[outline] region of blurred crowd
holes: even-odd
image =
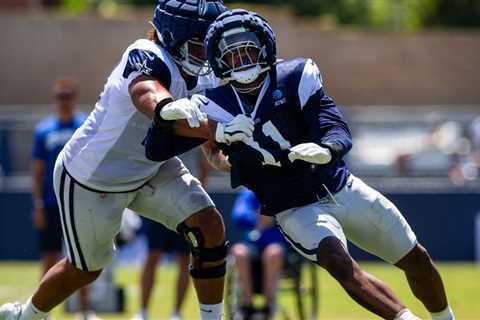
[[[416,167],[437,166],[448,169],[445,173],[453,184],[460,186],[464,185],[469,181],[473,181],[479,178],[480,162],[480,116],[478,116],[469,123],[464,124],[456,121],[435,121],[425,136],[417,142],[416,146],[411,148],[411,151],[398,154],[395,165],[396,171],[399,176],[411,176]]]

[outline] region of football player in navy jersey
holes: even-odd
[[[300,58],[276,61],[275,34],[265,19],[254,13],[238,9],[224,13],[210,26],[206,39],[207,56],[215,75],[228,83],[215,89],[207,90],[205,96],[196,95],[191,98],[209,118],[224,124],[243,114],[254,123],[253,137],[238,142],[226,143],[209,141],[203,146],[222,168],[230,170],[232,187],[243,185],[254,191],[262,204],[261,213],[275,217],[277,224],[288,242],[305,257],[323,267],[336,279],[353,299],[370,311],[386,319],[418,319],[401,303],[384,283],[362,270],[348,253],[346,238],[358,246],[403,270],[414,294],[430,312],[433,319],[454,320],[453,312],[448,304],[442,280],[425,248],[419,244],[413,231],[395,205],[350,172],[343,159],[352,146],[350,131],[335,103],[325,92],[319,70],[312,60]],[[186,147],[183,138],[160,139],[151,128],[146,140],[147,157],[157,161]]]

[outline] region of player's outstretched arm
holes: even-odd
[[[159,114],[155,116],[154,121],[162,123],[164,119],[171,120],[177,120],[173,126],[174,134],[181,136],[202,138],[220,143],[227,144],[243,141],[248,141],[252,136],[254,128],[254,123],[252,119],[242,114],[240,114],[225,122],[218,122],[206,117],[208,115],[200,108],[205,107],[205,100],[199,99],[199,95],[195,95],[190,99],[181,99],[169,104],[162,108]],[[184,113],[175,111],[178,107],[182,108],[182,105],[186,105],[185,109],[193,109],[191,117],[184,117]],[[179,122],[178,119],[187,118],[188,126],[183,122]],[[192,118],[196,121],[191,122]],[[202,96],[204,99],[208,99]]]
[[[173,130],[172,134],[185,137],[202,138],[208,140],[215,140],[215,136],[217,129],[217,122],[208,119],[199,109],[196,104],[187,99],[180,99],[175,101],[169,91],[163,85],[160,81],[153,77],[142,75],[132,81],[129,87],[129,92],[134,106],[148,117],[162,123],[164,125],[169,125]]]
[[[237,117],[225,124],[218,124],[207,119],[200,121],[200,126],[196,128],[190,128],[186,122],[177,120],[172,123],[163,123],[166,121],[156,120],[153,121],[148,131],[143,143],[145,147],[146,157],[153,161],[163,161],[187,151],[208,141],[212,144],[208,150],[207,155],[211,163],[220,170],[225,171],[230,170],[226,165],[225,158],[216,145],[217,142],[230,144],[236,142],[250,139],[253,132],[253,123],[241,117]]]
[[[199,123],[201,115],[199,110],[194,110],[194,107],[188,103],[188,99],[181,99],[174,103],[174,98],[170,93],[163,85],[160,81],[153,77],[142,75],[133,80],[129,87],[129,92],[133,103],[136,108],[152,120],[156,117],[160,117],[160,113],[163,109],[162,120],[166,122],[171,121],[171,125],[179,128],[180,135],[187,136],[202,137],[209,138],[212,134],[207,134],[211,129],[207,132],[203,132],[208,121],[204,121],[200,132],[192,130],[185,130],[191,127],[199,127]],[[177,124],[172,120],[183,119],[185,120],[179,120]],[[201,118],[206,120],[206,117]]]

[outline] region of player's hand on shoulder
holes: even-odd
[[[160,112],[160,117],[165,120],[186,120],[191,128],[196,128],[200,126],[200,122],[206,119],[207,115],[200,110],[198,104],[186,98],[184,98],[177,100],[173,101],[163,107]]]
[[[254,130],[254,120],[248,117],[243,114],[239,114],[233,118],[230,122],[226,123],[218,123],[217,126],[215,136],[215,140],[220,143],[224,143],[229,144],[235,142],[245,142],[252,139],[252,135]]]
[[[296,160],[301,160],[312,163],[317,164],[325,164],[331,161],[332,157],[330,149],[321,146],[311,142],[306,143],[302,143],[290,148],[290,152],[288,155],[289,160],[292,162]]]

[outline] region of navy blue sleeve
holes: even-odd
[[[352,147],[352,142],[350,130],[341,113],[336,106],[335,102],[325,94],[322,87],[316,93],[311,96],[305,105],[302,110],[304,119],[307,126],[309,137],[313,142],[328,148],[332,151],[333,161],[343,158],[349,152]]]
[[[176,136],[170,128],[160,128],[152,122],[147,132],[147,134],[142,144],[144,145],[146,158],[153,161],[165,161],[175,156],[180,155],[202,144],[206,141],[206,139]]]
[[[138,49],[134,49],[129,52],[127,63],[123,72],[123,77],[128,78],[132,72],[137,72],[141,74],[154,77],[160,81],[164,86],[164,87],[168,89],[171,83],[171,75],[167,65],[155,54],[147,50]]]

